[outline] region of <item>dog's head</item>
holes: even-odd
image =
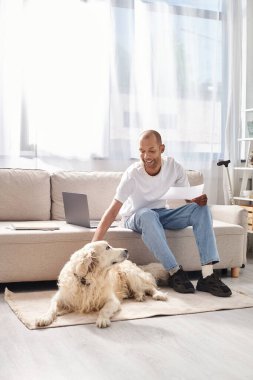
[[[102,270],[107,269],[114,265],[123,261],[128,258],[128,250],[121,248],[114,248],[105,241],[96,241],[98,242],[89,243],[86,245],[72,256],[72,260],[74,260],[76,265],[75,272],[77,275],[83,277],[87,275],[88,273],[93,272],[98,268]]]

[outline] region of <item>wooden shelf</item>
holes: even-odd
[[[253,205],[238,205],[242,208],[245,209],[248,213],[248,232],[251,233],[253,232]]]
[[[246,167],[241,166],[239,167],[234,167],[234,170],[241,170],[252,171],[253,169],[253,167],[244,166]]]
[[[242,194],[248,187],[248,181],[253,178],[253,167],[247,165],[253,161],[249,160],[250,154],[253,149],[253,136],[250,134],[251,137],[242,137],[237,140],[241,143],[244,150],[247,148],[247,155],[245,151],[247,159],[244,163],[241,163],[241,166],[234,167],[234,171],[241,171],[240,176],[242,176],[242,181],[240,191],[237,193]],[[252,218],[253,202],[253,198],[240,196],[233,196],[234,203],[239,205],[240,207],[244,207],[248,212],[248,233],[253,233]],[[253,108],[248,108],[243,112],[249,112],[253,111]],[[253,191],[252,182],[251,184],[251,188]],[[243,121],[246,123],[246,120]]]
[[[253,198],[242,197],[238,196],[234,196],[233,199],[236,200],[241,200],[249,202],[253,202]]]

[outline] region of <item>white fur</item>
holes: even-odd
[[[58,281],[58,290],[51,301],[49,309],[42,317],[36,320],[36,325],[40,327],[49,325],[55,320],[57,316],[75,311],[83,313],[87,313],[93,311],[100,311],[95,325],[102,328],[109,326],[111,317],[120,309],[120,304],[123,299],[133,297],[138,301],[143,301],[146,294],[151,295],[153,299],[165,301],[168,295],[157,289],[155,278],[149,273],[145,272],[127,259],[128,255],[126,250],[121,248],[113,248],[105,241],[97,241],[99,242],[89,243],[73,254],[60,273]]]
[[[165,269],[161,263],[151,263],[149,264],[140,266],[141,269],[152,274],[152,275],[155,279],[158,286],[168,286],[169,274],[168,270]]]

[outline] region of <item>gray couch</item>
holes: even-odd
[[[94,231],[82,227],[66,224],[62,199],[62,191],[83,192],[88,195],[91,219],[99,219],[112,200],[117,185],[123,173],[117,172],[86,172],[60,171],[53,173],[41,170],[13,169],[0,169],[0,283],[31,281],[55,280],[64,264],[74,251],[91,241]],[[240,267],[246,263],[247,226],[247,212],[238,206],[211,205],[213,223],[221,261],[215,268],[232,268],[231,276],[238,276]],[[173,231],[167,229],[166,234],[170,245],[179,263],[188,271],[201,269],[192,227],[181,230]],[[156,261],[142,242],[140,235],[130,230],[119,227],[113,227],[108,230],[105,238],[114,246],[128,248],[131,260],[139,264],[145,264]],[[60,229],[53,231],[17,231],[10,228],[11,222],[16,221],[50,221],[59,225]],[[199,184],[203,182],[202,174],[195,171],[187,171],[191,185]],[[173,203],[173,207],[180,204]]]

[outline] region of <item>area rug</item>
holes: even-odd
[[[253,307],[253,298],[242,292],[233,289],[233,293],[231,297],[227,298],[223,298],[215,297],[207,293],[201,292],[197,292],[193,294],[180,294],[169,288],[162,288],[163,291],[168,293],[168,302],[156,301],[149,297],[143,302],[137,302],[131,299],[123,301],[121,310],[115,314],[111,321],[119,321],[152,317],[157,316],[190,314],[216,311],[221,310],[236,309]],[[5,299],[9,306],[19,319],[27,328],[32,330],[37,328],[34,321],[45,312],[49,306],[51,297],[55,294],[56,290],[28,292],[20,292],[14,293],[5,288]],[[51,325],[45,328],[68,326],[86,324],[91,324],[95,323],[98,313],[94,312],[88,314],[72,313],[58,317]]]

